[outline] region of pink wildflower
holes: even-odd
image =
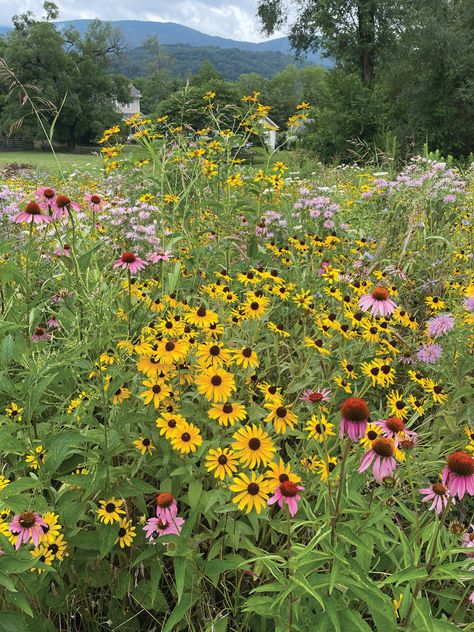
[[[432,484],[429,488],[420,489],[419,491],[424,497],[421,502],[428,502],[433,501],[428,510],[435,510],[437,514],[440,514],[446,506],[450,499],[451,495],[447,487],[440,482]],[[450,502],[455,503],[454,498]]]
[[[380,483],[386,477],[391,477],[396,467],[396,461],[394,456],[395,452],[395,445],[393,440],[387,437],[377,437],[372,443],[372,448],[362,457],[358,471],[360,473],[368,469],[373,462],[373,471],[376,481]]]
[[[462,499],[465,494],[474,495],[474,458],[462,451],[457,451],[448,456],[447,461],[447,465],[443,471],[442,478],[443,485],[447,486],[452,496]]]
[[[150,262],[154,263],[158,263],[160,261],[168,261],[172,258],[172,254],[171,251],[166,250],[164,251],[158,251],[157,253],[153,253],[149,254],[147,258]]]
[[[146,536],[149,540],[171,534],[179,535],[183,524],[185,523],[184,519],[178,516],[174,516],[170,522],[163,518],[155,517],[148,519],[144,529]]]
[[[293,516],[297,513],[298,507],[298,503],[301,498],[298,492],[304,490],[304,487],[297,485],[289,480],[281,483],[276,489],[273,496],[266,502],[270,506],[276,502],[281,509],[284,503],[287,505],[291,516]]]
[[[51,222],[51,217],[42,213],[40,206],[34,201],[28,203],[23,211],[17,214],[13,221],[16,223],[20,223],[25,222],[39,224],[43,223],[47,224]]]
[[[364,311],[370,311],[373,316],[381,315],[381,316],[385,317],[393,313],[397,306],[395,302],[389,298],[389,294],[386,288],[382,287],[377,287],[372,290],[372,292],[361,297],[358,303],[359,307]]]
[[[345,400],[341,407],[341,412],[342,416],[340,430],[340,434],[341,438],[345,434],[350,438],[352,442],[356,442],[364,436],[368,421],[369,414],[369,409],[367,403],[362,399],[355,397],[350,397]]]
[[[9,524],[9,528],[13,535],[18,535],[15,547],[18,551],[22,543],[27,543],[30,538],[35,546],[37,546],[44,534],[42,527],[47,527],[47,524],[44,522],[39,514],[28,511],[15,515],[12,522]]]
[[[51,340],[51,336],[44,329],[40,327],[36,327],[38,328],[35,328],[34,332],[31,337],[31,340],[36,341],[45,340],[47,341]]]
[[[171,522],[176,517],[178,509],[176,501],[172,494],[165,492],[158,494],[156,499],[157,505],[156,512],[156,516],[164,520],[164,521]]]
[[[319,404],[330,401],[331,390],[327,389],[320,389],[314,391],[311,389],[305,389],[301,395],[300,400],[310,403]]]
[[[143,269],[148,263],[138,257],[134,254],[130,252],[124,252],[118,260],[113,265],[114,269],[119,268],[125,269],[128,268],[132,274],[134,274],[139,271]]]

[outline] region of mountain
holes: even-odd
[[[144,75],[146,64],[150,59],[149,55],[142,45],[148,36],[156,36],[163,47],[170,56],[170,63],[167,68],[173,76],[184,78],[197,72],[204,61],[209,60],[224,78],[231,81],[237,79],[241,73],[255,72],[269,78],[282,70],[287,66],[295,63],[299,66],[318,64],[327,67],[331,66],[331,61],[323,58],[318,54],[310,54],[301,60],[297,60],[287,37],[276,38],[256,43],[208,35],[195,29],[171,22],[158,22],[131,20],[117,20],[110,23],[121,30],[126,49],[120,59],[114,60],[113,71],[133,78]],[[74,26],[82,36],[87,30],[92,20],[80,19],[56,22],[61,30]],[[0,26],[0,35],[9,31],[11,27]]]
[[[203,47],[213,46],[224,49],[238,49],[258,52],[263,51],[274,51],[294,56],[288,38],[284,37],[276,38],[259,43],[243,41],[208,35],[195,29],[171,22],[160,22],[129,20],[117,20],[110,23],[121,30],[128,45],[132,48],[140,46],[149,35],[156,35],[162,45],[169,45],[182,44],[190,46]],[[87,29],[91,20],[82,19],[59,22],[60,27],[74,26],[82,35]],[[315,63],[319,63],[320,56],[311,54],[308,59]],[[323,65],[328,63],[323,61]]]

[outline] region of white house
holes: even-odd
[[[120,103],[116,100],[115,107],[116,111],[121,114],[124,120],[129,118],[135,114],[140,114],[140,102],[141,94],[131,83],[129,87],[131,97],[131,101],[127,103]]]
[[[259,122],[263,129],[263,134],[265,142],[270,149],[275,150],[277,141],[277,131],[279,130],[279,126],[267,116],[266,116],[259,119]]]

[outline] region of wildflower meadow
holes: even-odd
[[[243,110],[216,106],[214,92],[206,93],[201,104],[211,125],[202,130],[173,124],[164,116],[147,119],[136,117],[105,131],[101,141],[102,175],[58,169],[58,176],[18,169],[0,182],[0,631],[42,631],[365,632],[473,630],[474,608],[473,223],[474,172],[438,155],[416,156],[398,168],[388,161],[376,167],[293,164],[291,152],[266,151],[261,121],[269,112],[254,93],[243,99]],[[290,128],[305,119],[309,103],[301,103],[288,123]],[[250,147],[260,144],[259,161],[248,157]]]

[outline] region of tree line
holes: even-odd
[[[154,36],[145,40],[143,62],[133,83],[142,93],[141,108],[144,115],[167,115],[178,123],[187,123],[197,128],[206,126],[202,97],[208,91],[215,92],[218,106],[239,105],[243,96],[258,91],[262,102],[271,106],[270,117],[283,129],[299,102],[304,101],[311,103],[310,121],[301,137],[301,145],[325,161],[348,161],[360,153],[377,147],[402,156],[416,153],[425,145],[459,157],[467,157],[474,149],[474,3],[470,0],[293,0],[298,11],[291,12],[291,2],[280,0],[260,0],[257,13],[263,29],[269,34],[287,24],[291,43],[299,54],[320,50],[333,61],[332,67],[290,65],[270,78],[256,72],[243,73],[235,81],[226,81],[209,61],[204,61],[197,72],[185,78],[174,73],[169,51]],[[54,132],[55,140],[72,144],[93,142],[101,132],[119,119],[113,101],[128,102],[129,79],[118,73],[125,47],[120,34],[107,23],[95,21],[82,38],[73,28],[60,33],[52,21],[57,18],[57,7],[48,1],[45,5],[46,15],[40,21],[27,14],[14,18],[14,30],[0,41],[0,55],[22,84],[31,86],[42,116],[50,122],[56,119]],[[21,101],[22,89],[12,87],[0,78],[0,133],[10,130],[35,137],[41,132],[37,118],[31,114],[31,103]],[[297,21],[287,23],[294,14]]]

